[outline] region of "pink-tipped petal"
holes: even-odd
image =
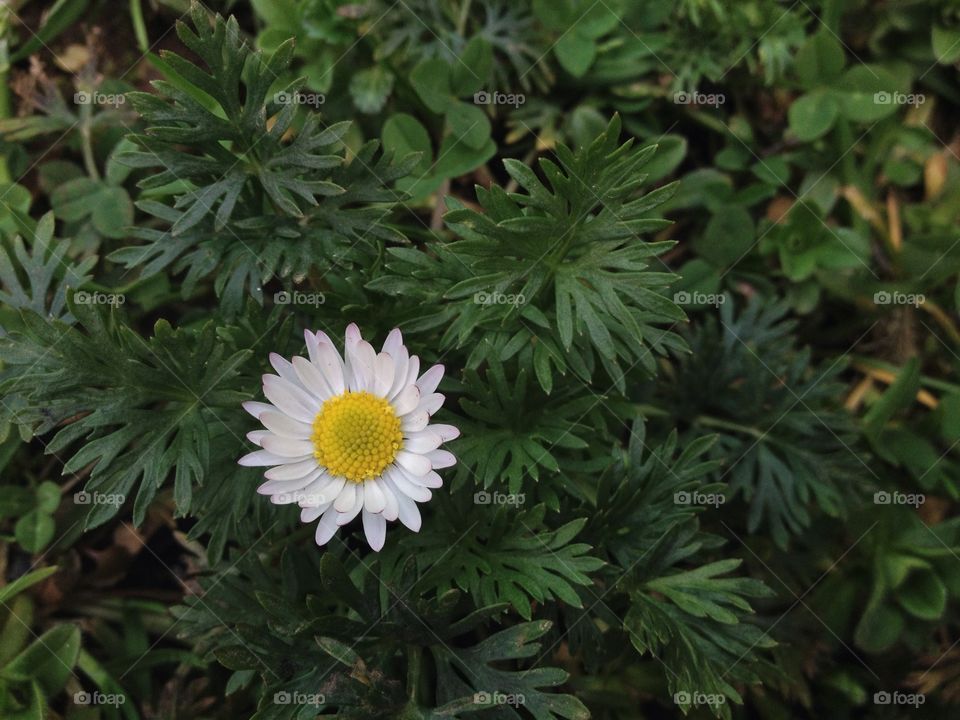
[[[444,374],[444,367],[441,363],[433,366],[422,375],[416,383],[420,389],[422,395],[428,395],[434,392],[438,386]]]

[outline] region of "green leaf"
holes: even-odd
[[[951,65],[957,62],[960,57],[960,29],[956,28],[948,28],[937,25],[932,26],[932,47],[937,63],[945,65]]]
[[[74,26],[86,11],[90,0],[57,0],[54,4],[44,12],[41,25],[38,30],[30,32],[24,41],[10,57],[10,62],[16,62],[29,56],[43,47],[49,47],[62,32]]]
[[[102,189],[101,184],[95,180],[84,176],[62,183],[51,195],[51,204],[56,216],[63,220],[70,222],[77,221],[89,216],[98,196]]]
[[[795,67],[799,78],[805,89],[809,90],[819,86],[825,86],[830,85],[839,77],[845,63],[844,51],[838,39],[825,27],[818,32],[810,36],[797,53],[795,61]]]
[[[654,356],[680,346],[677,335],[656,328],[660,323],[680,322],[686,315],[665,294],[674,276],[661,270],[656,257],[670,246],[647,237],[667,224],[652,213],[676,191],[673,183],[644,194],[638,192],[646,180],[642,169],[655,155],[656,147],[634,149],[631,142],[619,144],[620,120],[615,117],[601,136],[575,151],[558,145],[556,158],[542,158],[540,175],[519,162],[508,160],[503,165],[518,187],[512,194],[497,186],[477,191],[484,213],[456,207],[444,219],[460,239],[438,256],[443,267],[421,281],[430,283],[438,295],[458,301],[456,308],[441,308],[445,346],[473,347],[470,363],[478,363],[505,350],[522,350],[544,342],[560,374],[572,369],[580,378],[589,379],[593,368],[601,366],[619,389],[626,383],[623,368],[638,365],[646,372],[655,372]],[[524,302],[476,303],[476,294],[500,293],[507,299],[524,297]],[[549,387],[542,361],[538,377],[541,387]],[[447,176],[444,158],[437,162],[436,174]],[[391,282],[402,282],[399,271],[391,268]],[[524,454],[517,453],[516,463],[528,467]],[[540,328],[533,330],[532,316],[535,312]]]
[[[246,432],[234,409],[250,396],[229,385],[252,353],[220,338],[213,323],[194,329],[172,329],[164,320],[156,323],[154,335],[146,340],[128,328],[117,324],[108,309],[91,305],[75,305],[80,326],[66,326],[25,314],[26,327],[0,340],[7,373],[0,387],[8,399],[1,419],[14,420],[33,434],[58,429],[47,445],[48,451],[64,458],[69,447],[78,446],[63,468],[65,474],[97,461],[90,475],[91,487],[105,498],[87,506],[86,527],[107,521],[118,512],[137,481],[150,497],[169,475],[174,475],[180,512],[187,512],[197,497],[201,481],[213,482],[204,498],[216,497],[216,482],[209,479],[219,473],[237,479],[235,439]],[[28,547],[37,548],[49,540],[53,520],[36,512],[23,520],[19,535]],[[229,524],[231,513],[219,511],[197,525]],[[250,336],[236,329],[252,346],[268,333],[266,328]],[[246,484],[254,482],[254,473],[238,473]],[[25,371],[34,379],[29,384],[17,381]],[[243,513],[245,505],[240,503],[232,512]]]
[[[550,629],[551,622],[543,620],[516,625],[492,634],[473,647],[455,649],[446,644],[430,646],[437,666],[437,686],[438,702],[448,707],[469,707],[466,702],[472,703],[476,709],[508,707],[522,703],[524,710],[539,720],[553,720],[560,717],[569,720],[587,720],[591,715],[582,702],[573,696],[544,691],[540,688],[553,688],[565,682],[568,674],[560,669],[535,667],[523,671],[499,669],[509,661],[538,656],[542,643],[534,642]]]
[[[895,644],[904,631],[905,623],[902,614],[894,607],[885,604],[881,601],[872,601],[864,611],[855,629],[854,635],[855,643],[869,652],[879,653],[888,649]]]
[[[428,132],[417,119],[407,113],[397,113],[390,116],[384,124],[381,133],[382,140],[385,151],[394,153],[397,158],[401,158],[413,153],[421,153],[417,165],[412,169],[412,174],[416,176],[422,175],[429,170],[432,159],[432,147]]]
[[[8,584],[0,587],[0,603],[5,603],[19,593],[55,574],[60,568],[53,566],[34,570],[20,577]]]
[[[356,72],[351,79],[349,86],[350,93],[355,106],[362,112],[370,114],[379,113],[385,105],[392,91],[394,83],[394,74],[382,66],[377,66]]]
[[[920,378],[919,363],[917,358],[911,358],[898,373],[896,379],[878,401],[873,404],[867,412],[863,420],[864,428],[868,435],[875,439],[879,437],[880,432],[895,413],[910,406],[913,402],[919,388]]]
[[[543,507],[526,513],[520,513],[507,524],[508,518],[498,518],[491,533],[459,543],[456,548],[441,548],[432,544],[429,535],[419,543],[418,561],[427,571],[420,582],[422,586],[432,588],[438,597],[451,588],[446,578],[455,577],[459,587],[474,597],[479,605],[511,604],[524,619],[532,618],[532,603],[545,603],[556,600],[580,609],[584,606],[573,586],[589,586],[592,582],[588,574],[600,568],[603,562],[589,555],[590,545],[569,542],[582,530],[585,520],[576,520],[554,530],[536,529],[543,514]]]
[[[489,140],[490,130],[490,124],[485,112],[480,107],[457,101],[451,103],[447,109],[447,118],[454,138],[471,149],[478,150],[484,147]]]
[[[430,59],[421,62],[415,66],[410,75],[411,84],[425,105],[434,113],[443,114],[455,100],[451,91],[448,64],[438,59]]]
[[[125,189],[120,187],[104,187],[93,200],[94,204],[92,208],[91,219],[94,226],[104,236],[112,238],[124,238],[133,224],[134,216],[134,208],[131,200]]]
[[[22,681],[35,679],[41,686],[47,696],[54,695],[62,690],[79,658],[81,635],[78,627],[64,624],[56,626],[44,633],[0,671],[0,677]]]
[[[802,141],[810,141],[821,137],[829,131],[838,117],[840,106],[835,97],[831,92],[823,90],[815,90],[796,99],[790,106],[788,112],[789,125],[792,132]]]
[[[597,50],[594,40],[575,29],[563,34],[554,47],[554,53],[562,67],[575,77],[582,77],[594,62]]]
[[[928,569],[913,571],[903,585],[896,592],[897,600],[906,611],[915,617],[922,620],[933,621],[939,620],[945,611],[947,602],[947,589],[934,571]]]
[[[841,90],[838,94],[843,115],[850,120],[865,123],[872,123],[896,113],[902,107],[895,102],[898,97],[899,85],[896,79],[888,70],[878,65],[860,64],[849,69],[843,76],[837,86]]]
[[[473,148],[456,138],[453,133],[445,137],[438,152],[434,168],[434,173],[437,177],[444,178],[459,177],[482,165],[496,154],[496,144],[490,139],[480,148]]]
[[[32,197],[30,191],[25,187],[16,183],[0,183],[0,229],[11,235],[21,231],[21,225],[28,217],[29,210],[32,203]]]
[[[472,38],[465,48],[458,61],[451,64],[450,71],[450,87],[454,95],[463,98],[469,96],[484,88],[489,78],[493,63],[493,55],[491,46],[484,38],[478,35]]]
[[[702,238],[693,243],[700,257],[718,266],[725,267],[736,263],[748,253],[755,240],[755,229],[751,215],[742,206],[730,205],[721,208],[710,218]]]
[[[37,486],[36,491],[37,509],[42,512],[48,514],[52,514],[56,511],[60,504],[61,498],[61,493],[59,485],[50,481],[44,481]]]
[[[27,551],[34,554],[41,552],[53,539],[55,532],[55,524],[53,518],[49,515],[36,509],[21,517],[15,525],[14,533],[18,543]]]

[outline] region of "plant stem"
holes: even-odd
[[[100,175],[96,163],[92,142],[92,135],[90,123],[92,116],[92,103],[80,106],[82,151],[85,169],[91,178],[98,181],[100,180]]]
[[[422,651],[420,647],[410,645],[408,649],[407,693],[412,704],[416,705],[422,662]]]
[[[460,37],[464,36],[466,29],[466,25],[469,17],[469,13],[472,2],[472,0],[465,0],[461,9],[460,17],[459,17],[457,25],[457,33]]]

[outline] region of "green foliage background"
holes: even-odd
[[[949,717],[960,700],[958,459],[960,400],[959,86],[960,10],[952,1],[494,0],[243,0],[205,4],[175,0],[14,0],[0,12],[0,718],[370,718]],[[239,405],[258,396],[269,353],[301,354],[304,327],[339,338],[351,321],[376,343],[399,326],[412,353],[446,366],[442,420],[462,431],[418,534],[391,525],[383,552],[372,553],[354,526],[320,549],[294,510],[255,495],[261,472],[236,465],[254,425]]]

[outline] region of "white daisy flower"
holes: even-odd
[[[367,542],[377,552],[384,546],[387,521],[399,521],[416,533],[422,524],[417,502],[426,502],[443,481],[435,470],[455,465],[456,459],[440,445],[459,436],[459,430],[451,425],[429,424],[430,417],[442,407],[445,397],[435,391],[443,375],[443,365],[435,365],[421,375],[419,357],[409,355],[398,329],[391,330],[379,354],[362,337],[356,323],[346,329],[344,359],[324,332],[305,332],[309,360],[298,355],[290,362],[273,352],[269,360],[278,375],[263,375],[263,391],[270,403],[246,402],[242,406],[267,428],[249,433],[247,438],[262,448],[239,459],[242,466],[270,466],[258,493],[270,496],[273,504],[299,503],[303,523],[319,520],[315,535],[318,546],[327,543],[338,529],[361,514]]]

